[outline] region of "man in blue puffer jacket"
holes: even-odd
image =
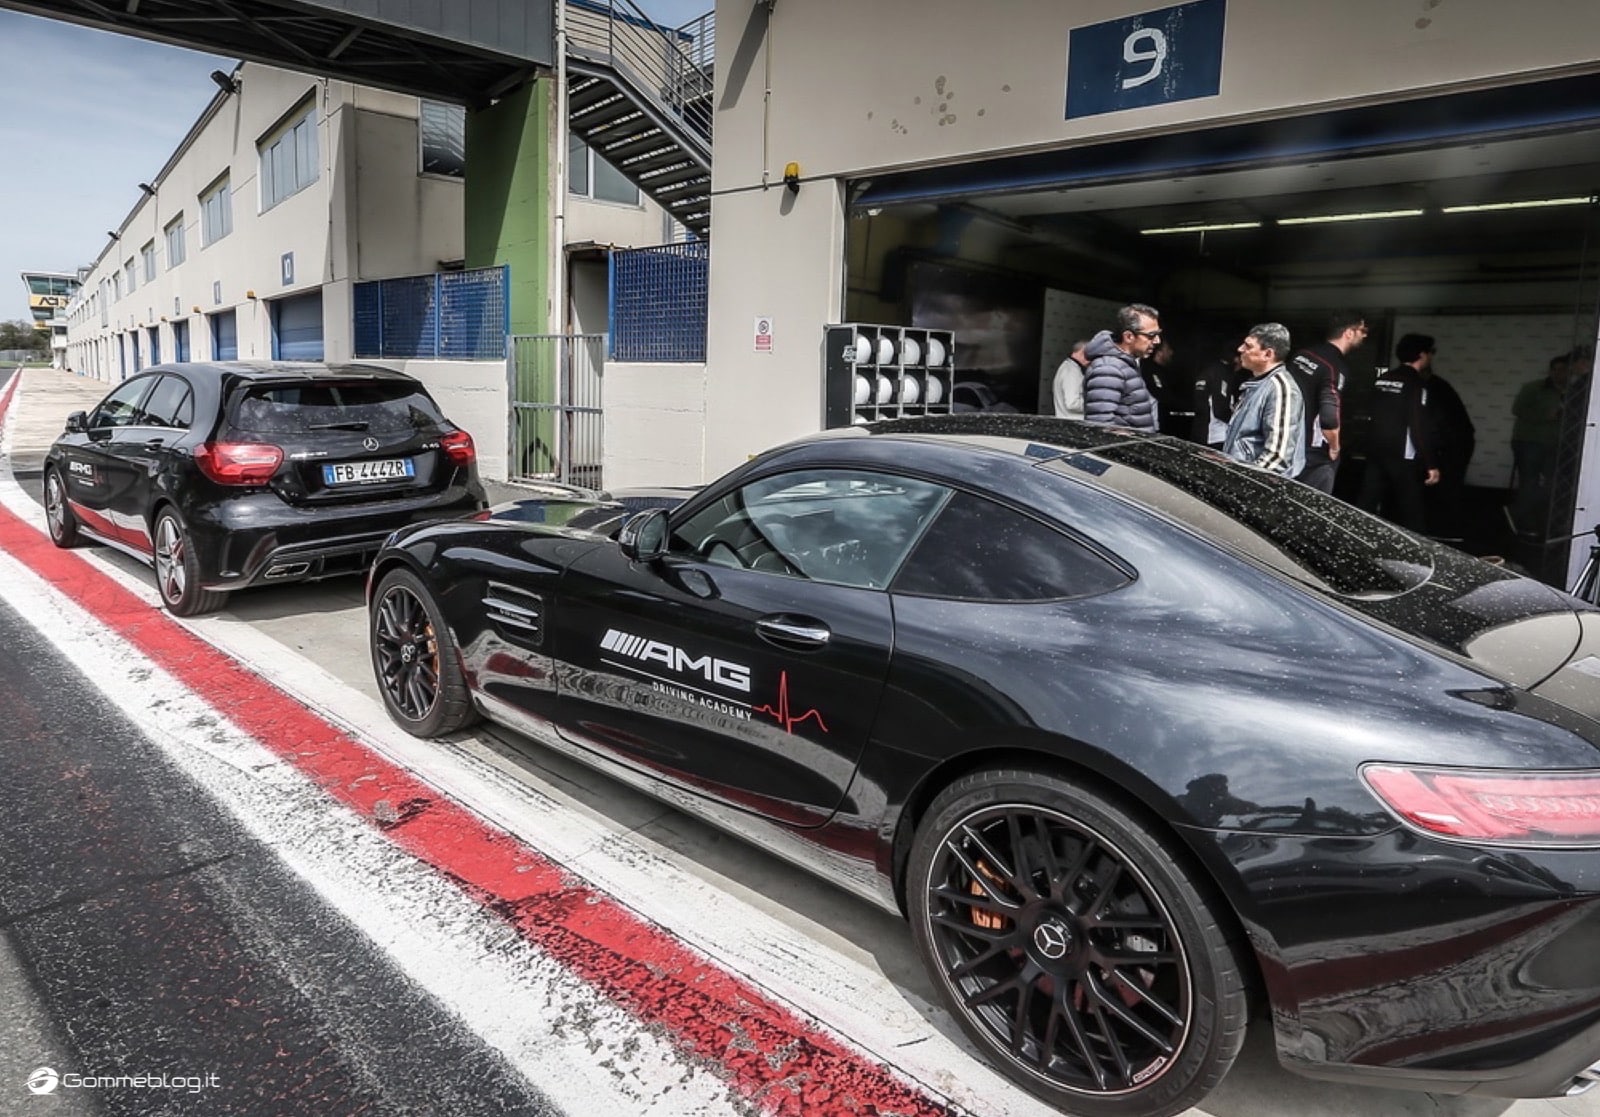
[[[1102,331],[1092,338],[1085,350],[1090,362],[1084,375],[1085,421],[1128,427],[1137,430],[1154,432],[1158,429],[1156,404],[1140,372],[1140,361],[1151,354],[1162,337],[1157,311],[1147,305],[1133,304],[1119,309],[1115,331]]]

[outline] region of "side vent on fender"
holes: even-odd
[[[537,647],[542,643],[543,632],[544,604],[542,597],[504,583],[489,581],[483,601],[487,617],[504,637],[524,646]]]

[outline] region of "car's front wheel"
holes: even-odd
[[[1247,1021],[1246,992],[1240,959],[1192,874],[1132,812],[1078,783],[1044,772],[1014,770],[975,772],[939,794],[918,828],[908,867],[907,898],[916,945],[945,1003],[971,1038],[1014,1080],[1065,1111],[1096,1117],[1163,1117],[1193,1105],[1219,1082],[1239,1052]]]
[[[446,735],[473,723],[478,716],[469,696],[459,651],[431,593],[415,574],[401,566],[384,575],[373,596],[369,622],[369,641],[375,675],[383,701],[392,718],[410,733],[423,737]]]
[[[187,617],[218,610],[226,600],[226,592],[203,589],[198,558],[191,543],[190,535],[175,510],[166,507],[157,517],[153,528],[155,576],[158,592],[167,610],[176,616]]]
[[[53,543],[58,547],[69,548],[75,545],[79,539],[77,520],[68,502],[65,485],[58,470],[53,466],[46,469],[44,479],[44,499],[48,530]]]

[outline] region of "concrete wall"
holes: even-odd
[[[610,489],[634,486],[698,484],[704,475],[704,440],[707,430],[706,400],[707,382],[705,366],[688,364],[612,364],[605,369],[604,484]]]

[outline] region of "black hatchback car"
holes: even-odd
[[[117,386],[90,413],[74,412],[45,460],[44,493],[50,535],[57,546],[70,547],[85,535],[154,565],[160,598],[172,613],[185,617],[219,608],[228,592],[260,584],[314,579],[364,570],[389,532],[411,523],[474,512],[486,506],[471,436],[448,421],[420,382],[396,371],[371,366],[286,363],[189,363],[157,366]]]

